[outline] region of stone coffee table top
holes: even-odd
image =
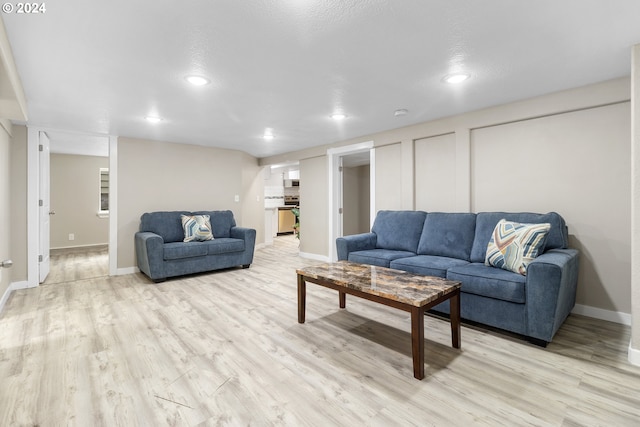
[[[426,305],[454,291],[460,287],[460,283],[436,277],[418,275],[413,273],[376,266],[353,263],[346,261],[340,261],[335,263],[329,263],[297,270],[297,273],[309,278],[321,279],[337,286],[341,286],[418,307]]]

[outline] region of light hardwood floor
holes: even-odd
[[[328,426],[332,425],[509,426],[640,426],[640,369],[627,363],[628,327],[572,314],[546,350],[514,337],[465,324],[462,329],[462,349],[452,349],[448,322],[432,317],[425,317],[425,380],[419,381],[412,376],[409,314],[349,296],[346,310],[339,310],[337,292],[307,284],[307,323],[297,324],[296,268],[317,263],[297,257],[296,241],[289,236],[276,239],[274,246],[258,250],[251,269],[236,269],[169,280],[157,286],[138,274],[67,281],[13,292],[0,318],[0,426],[142,426],[245,425]]]
[[[106,276],[108,275],[108,245],[97,245],[99,246],[88,247],[56,249],[52,249],[50,253],[50,272],[43,284],[52,284]]]

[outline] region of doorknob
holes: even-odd
[[[49,215],[54,215],[57,213],[55,211],[51,211],[50,210]]]
[[[10,260],[5,260],[1,262],[0,263],[0,268],[8,268],[12,267],[13,263],[12,260],[8,259]]]

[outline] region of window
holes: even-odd
[[[109,211],[109,168],[100,168],[99,173],[100,188],[99,199],[99,209],[98,216],[108,215]]]

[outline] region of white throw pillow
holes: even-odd
[[[210,215],[195,215],[191,216],[185,215],[181,215],[181,219],[184,232],[184,242],[199,241],[206,241],[214,239],[210,222]]]

